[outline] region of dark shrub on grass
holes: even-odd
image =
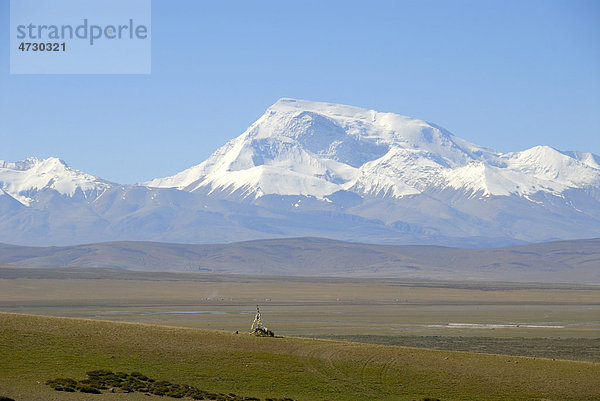
[[[135,391],[128,383],[124,383],[119,386],[119,387],[121,390],[121,392],[128,393],[134,392]]]
[[[97,370],[93,371],[87,372],[90,387],[93,387],[98,389],[105,390],[111,387],[117,387],[124,379],[120,377],[114,373],[108,370]]]
[[[73,392],[77,391],[75,389],[78,383],[74,379],[68,378],[58,378],[56,379],[47,381],[46,384],[52,388],[57,391]]]
[[[90,378],[105,377],[115,376],[115,375],[112,371],[108,370],[96,370],[87,372],[86,373]]]
[[[122,385],[127,385],[128,387],[134,391],[142,392],[146,392],[149,390],[148,383],[143,382],[139,381],[128,381]]]
[[[195,388],[191,393],[190,395],[193,399],[197,400],[214,399],[214,394]]]
[[[0,401],[16,401],[13,399],[8,397],[2,396],[0,396]]]
[[[89,386],[83,385],[79,385],[76,389],[80,391],[78,392],[93,394],[101,394],[101,391],[95,388]]]
[[[61,378],[47,381],[47,385],[58,391],[63,391],[72,392],[79,391],[84,393],[97,394],[101,394],[103,390],[111,389],[112,392],[130,393],[133,392],[142,392],[148,395],[168,396],[174,398],[181,398],[185,397],[197,400],[238,401],[260,401],[260,398],[238,396],[234,393],[224,394],[216,394],[199,389],[193,386],[182,384],[174,384],[167,381],[156,381],[138,372],[134,372],[131,374],[120,372],[114,373],[108,370],[96,370],[87,372],[88,378],[80,381],[69,378]],[[272,401],[294,401],[289,398],[279,398],[275,399],[271,398]]]
[[[149,381],[149,378],[141,373],[137,372],[132,372],[130,376],[142,381]]]
[[[190,387],[185,385],[182,385],[172,384],[169,386],[169,390],[166,395],[171,397],[174,398],[182,398],[185,396],[187,396],[190,391]]]
[[[172,385],[169,381],[161,380],[162,381],[157,381],[153,383],[153,386],[158,387],[170,387]]]

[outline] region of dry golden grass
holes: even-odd
[[[0,268],[0,311],[152,323],[167,325],[230,330],[247,330],[257,303],[264,309],[267,324],[278,333],[289,335],[409,335],[577,338],[599,338],[600,329],[600,286],[483,283],[466,283],[384,280],[313,279],[208,275],[94,271],[96,279],[88,279],[89,272],[67,274],[68,279],[57,279],[50,269],[43,272],[47,278],[24,278],[4,279]],[[511,324],[517,323],[541,326],[565,326],[559,329],[550,327],[531,327],[484,329],[444,327],[447,323]],[[208,312],[203,314],[178,314],[177,311]]]

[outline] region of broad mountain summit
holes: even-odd
[[[77,170],[56,158],[41,159],[31,158],[17,162],[0,162],[0,241],[32,245],[69,245],[84,241],[145,240],[196,243],[213,243],[277,237],[314,236],[362,242],[429,244],[468,246],[510,245],[553,240],[600,237],[600,157],[591,153],[558,150],[543,145],[520,151],[505,153],[471,143],[432,123],[392,113],[384,113],[350,106],[293,99],[280,99],[244,132],[215,151],[208,159],[173,176],[154,179],[139,185],[119,185]]]

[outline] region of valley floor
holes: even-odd
[[[0,391],[5,395],[21,401],[56,400],[136,400],[139,396],[107,394],[103,396],[56,393],[43,384],[46,380],[61,377],[83,378],[86,371],[100,369],[129,372],[138,371],[152,377],[191,385],[217,393],[233,393],[261,398],[272,397],[290,397],[300,400],[408,400],[432,397],[444,400],[598,400],[600,396],[597,380],[600,375],[600,364],[431,350],[334,341],[291,338],[258,338],[251,335],[161,326],[8,314],[0,314],[0,356],[3,362],[0,368]]]
[[[452,400],[600,400],[600,287],[567,285],[292,278],[149,273],[103,270],[0,269],[0,313],[0,387],[0,394],[22,401],[45,400],[150,399],[141,395],[76,395],[54,392],[42,383],[59,375],[82,379],[88,370],[140,371],[149,376],[192,385],[214,392],[228,392],[255,397],[290,397],[300,400],[418,400],[427,397]],[[266,326],[285,338],[264,339],[247,336],[258,303]]]

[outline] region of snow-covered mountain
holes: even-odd
[[[79,194],[85,198],[97,195],[114,185],[84,172],[70,168],[64,161],[54,157],[42,159],[32,157],[18,162],[7,162],[0,160],[0,190],[10,195],[24,205],[29,206],[38,192],[45,189],[51,189],[68,197],[73,197]]]
[[[192,192],[199,191],[256,198],[266,195],[298,195],[311,196],[321,199],[339,191],[349,191],[364,197],[385,197],[400,198],[448,188],[465,192],[472,196],[505,196],[516,195],[527,197],[541,191],[559,195],[570,188],[600,187],[600,171],[599,158],[589,153],[561,152],[546,146],[539,146],[520,152],[503,154],[468,142],[453,135],[444,129],[424,121],[389,113],[381,113],[356,107],[291,99],[280,99],[240,136],[230,141],[202,163],[173,176],[150,181],[145,185],[161,188],[175,188]]]
[[[519,152],[502,153],[470,143],[431,123],[391,113],[381,113],[356,107],[282,98],[241,135],[224,145],[205,161],[171,177],[156,179],[139,186],[115,184],[71,168],[59,159],[29,159],[14,163],[0,162],[0,242],[34,245],[59,245],[118,240],[143,240],[192,243],[214,243],[278,237],[311,236],[353,241],[398,244],[429,244],[459,246],[496,246],[553,240],[600,237],[600,157],[590,153],[557,150],[547,146],[539,146]]]

